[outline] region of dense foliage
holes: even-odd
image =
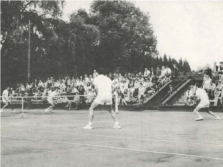
[[[26,82],[27,80],[28,31],[30,26],[31,36],[31,81],[35,78],[44,79],[51,76],[57,77],[68,76],[78,76],[86,73],[89,74],[95,69],[102,67],[111,72],[117,71],[124,72],[135,72],[142,71],[145,67],[150,68],[165,65],[172,67],[175,62],[181,71],[190,71],[190,67],[187,61],[180,59],[179,62],[169,56],[158,56],[158,52],[156,48],[157,40],[155,36],[147,14],[144,14],[140,9],[135,7],[133,3],[124,1],[94,1],[91,6],[91,12],[88,13],[84,10],[80,9],[70,15],[70,21],[66,22],[61,19],[64,0],[46,1],[32,1],[28,0],[22,1],[1,1],[1,48],[2,86],[11,85],[20,82]]]

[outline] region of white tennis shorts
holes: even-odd
[[[53,107],[55,105],[53,100],[49,99],[47,99],[48,103],[52,105]]]
[[[196,110],[200,110],[202,108],[208,108],[210,106],[210,102],[208,101],[200,101],[200,102],[195,109]]]
[[[96,99],[94,101],[95,103],[103,105],[106,104],[107,105],[111,105],[112,103],[112,94],[110,93],[105,93],[97,95]]]
[[[2,101],[4,104],[8,104],[8,100],[7,100],[3,98],[2,97]]]

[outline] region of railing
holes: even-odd
[[[165,99],[162,103],[163,106],[168,100],[169,102],[169,98],[170,99],[177,94],[177,91],[175,91],[171,94],[170,95],[170,96]],[[179,91],[181,89],[190,82],[191,82],[191,79],[188,80],[180,86]]]
[[[174,87],[172,91],[174,91],[172,93],[168,92],[161,100],[161,102],[162,102],[169,96],[174,92],[178,90],[178,88],[191,76],[189,75],[187,76],[185,76],[187,77]]]

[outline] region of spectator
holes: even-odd
[[[138,93],[138,100],[142,100],[144,97],[145,89],[142,83],[139,84]]]
[[[96,78],[94,77],[98,76],[98,74],[96,70],[94,70],[93,74],[93,78]]]
[[[218,67],[216,62],[214,62],[213,68],[213,72],[218,72]]]
[[[162,78],[166,76],[166,70],[164,66],[162,66],[160,78]]]
[[[83,85],[80,85],[78,90],[79,94],[80,96],[81,94],[80,99],[80,103],[83,104],[84,104],[85,96],[84,98],[85,90]]]
[[[212,80],[212,70],[207,66],[205,70],[204,69],[204,74],[208,75]]]
[[[165,68],[165,73],[166,77],[170,77],[172,72],[170,68],[167,66]]]
[[[173,64],[173,70],[172,75],[173,79],[176,79],[178,76],[179,72],[177,67],[176,64]]]
[[[195,103],[194,99],[190,98],[194,96],[193,88],[192,84],[186,92],[186,105],[191,106],[195,104]]]
[[[150,75],[151,73],[146,67],[144,73],[144,78],[148,78]]]
[[[207,93],[210,97],[210,92],[211,88],[212,80],[209,75],[205,74],[204,77],[203,84],[203,88]]]
[[[159,66],[157,66],[156,72],[156,76],[159,78],[161,74],[161,70]]]
[[[210,88],[210,99],[213,99],[215,97],[216,85],[213,81]]]
[[[173,90],[172,85],[169,85],[169,89],[168,93],[171,94],[173,93]]]

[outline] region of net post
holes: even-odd
[[[118,100],[117,93],[113,94],[115,95],[115,112],[118,113]]]
[[[23,117],[23,113],[24,107],[23,96],[22,98],[22,119]]]

